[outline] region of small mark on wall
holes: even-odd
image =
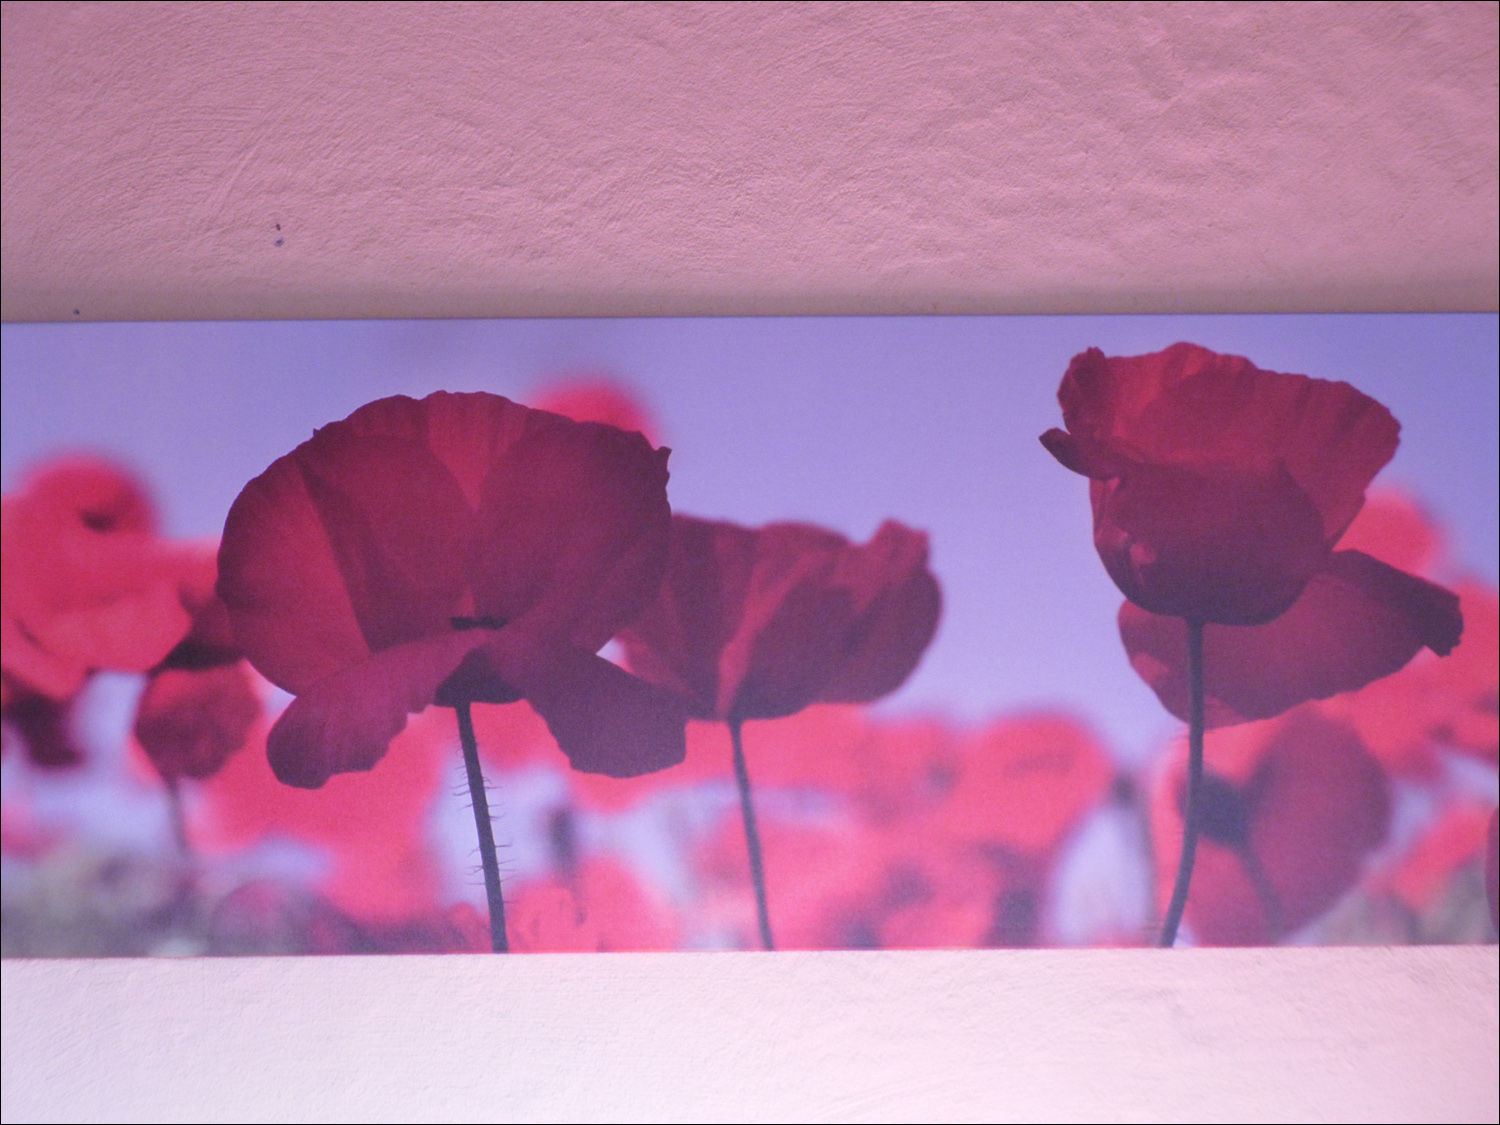
[[[273,246],[278,247],[283,247],[285,239],[279,233],[273,242]],[[280,223],[274,223],[275,231],[280,232],[282,228]]]

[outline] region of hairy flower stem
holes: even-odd
[[[762,946],[767,951],[775,949],[769,918],[762,852],[752,798],[751,786],[742,743],[742,721],[731,718],[729,725],[733,750],[733,759],[756,899],[759,929]]]
[[[495,846],[483,775],[479,764],[477,741],[473,726],[469,702],[464,702],[455,706],[471,798],[476,824],[487,897],[493,952],[504,953],[509,951],[503,900]]]
[[[1204,762],[1204,736],[1205,718],[1203,656],[1204,623],[1187,621],[1190,705],[1188,781],[1182,847],[1173,892],[1162,926],[1160,947],[1167,948],[1173,947],[1187,901],[1200,829],[1201,797]]]

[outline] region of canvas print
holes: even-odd
[[[3,952],[6,957],[1495,942],[1500,611],[1497,601],[1497,317],[1489,315],[419,321],[5,325],[3,331]]]

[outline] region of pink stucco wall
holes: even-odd
[[[1223,5],[643,4],[485,5],[6,5],[4,31],[4,317],[20,319],[179,317],[697,313],[1489,309],[1497,306],[1496,12],[1491,4]]]
[[[699,5],[411,6],[5,5],[3,33],[3,311],[5,318],[1497,308],[1497,25],[1495,5]],[[1497,1109],[1497,967],[1493,949],[835,955],[148,962],[4,963],[4,1117],[499,1117],[1124,1118],[1493,1119]]]

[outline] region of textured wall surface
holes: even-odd
[[[576,6],[5,5],[3,33],[3,316],[13,319],[671,313],[1494,309],[1497,305],[1496,8],[1486,4],[1329,6],[580,5]],[[2,965],[5,1118],[291,1118],[1132,1119],[1495,1119],[1498,969],[1493,948],[1386,950],[646,956],[11,963]]]
[[[1496,9],[1493,4],[1225,5],[431,5],[6,5],[4,29],[3,146],[4,318],[87,318],[641,313],[1385,310],[1495,309],[1497,300]]]

